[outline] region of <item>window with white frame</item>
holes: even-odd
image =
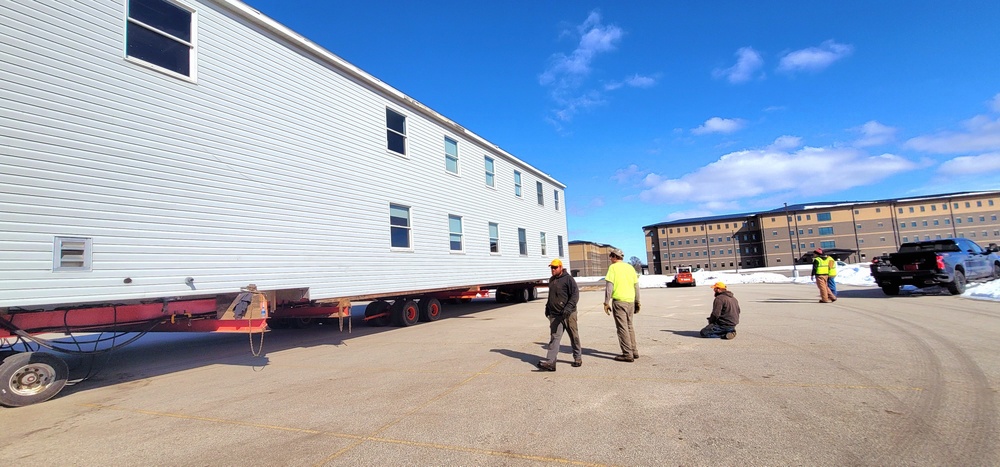
[[[554,202],[555,210],[558,211],[559,209],[559,193],[558,189],[553,191],[554,195]]]
[[[536,188],[538,205],[543,206],[544,206],[544,199],[543,186],[541,182],[536,182]]]
[[[486,156],[485,159],[485,178],[486,186],[495,187],[495,162],[493,158]]]
[[[540,232],[540,251],[542,256],[545,256],[547,254],[546,243],[546,236],[545,232]]]
[[[390,204],[390,220],[391,248],[407,249],[411,248],[411,235],[410,208],[406,206],[394,204]]]
[[[386,107],[387,148],[389,151],[406,156],[406,117],[400,113],[394,111]]]
[[[195,16],[194,11],[174,2],[166,0],[129,0],[126,27],[126,43],[125,52],[127,57],[183,77],[195,78]]]
[[[499,227],[497,223],[489,223],[489,230],[490,252],[493,254],[500,254],[500,246]]]
[[[68,237],[55,237],[53,248],[53,271],[90,271],[92,268],[92,238]]]
[[[446,170],[451,173],[458,174],[458,161],[459,163],[457,141],[445,136],[444,143],[446,161]]]
[[[563,236],[559,235],[558,237],[557,235],[558,253],[559,257],[564,257]]]
[[[520,197],[522,196],[522,190],[521,173],[518,171],[514,171],[514,180],[515,196]]]
[[[528,253],[526,235],[526,230],[522,228],[518,228],[519,255],[526,256]]]
[[[463,251],[463,238],[462,217],[454,215],[449,215],[448,219],[449,221],[449,238],[450,250],[453,252],[459,252]]]

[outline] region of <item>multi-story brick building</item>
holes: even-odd
[[[589,277],[604,276],[610,265],[609,255],[614,246],[586,241],[575,240],[569,242],[570,273],[574,276]]]
[[[984,246],[1000,242],[1000,191],[943,194],[920,197],[867,201],[811,203],[787,206],[764,212],[672,221],[644,227],[650,272],[654,274],[670,274],[680,265],[716,269],[750,268],[787,265],[799,262],[817,247],[837,251],[842,259],[853,262],[865,262],[874,257],[896,251],[901,243],[912,241],[962,237],[971,239]],[[731,235],[718,235],[724,229],[731,229]]]

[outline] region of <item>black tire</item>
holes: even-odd
[[[691,286],[692,287],[696,287],[696,281],[692,281]]]
[[[21,407],[45,401],[53,397],[61,391],[68,379],[68,367],[65,361],[55,355],[39,352],[26,352],[11,355],[4,359],[0,366],[0,404],[11,407]]]
[[[366,323],[374,327],[380,327],[387,326],[392,321],[389,315],[382,316],[372,319],[368,319],[369,317],[385,313],[389,310],[390,306],[388,302],[382,300],[378,300],[368,304],[366,307],[365,312]]]
[[[524,287],[515,289],[515,301],[518,303],[525,303],[529,301],[529,293],[528,288]]]
[[[412,300],[398,299],[393,304],[391,311],[392,320],[394,325],[402,327],[410,326],[415,324],[419,321],[420,313],[417,303]]]
[[[891,284],[887,285],[880,286],[885,295],[892,296],[898,296],[900,292],[900,285]]]
[[[993,268],[992,275],[993,280],[1000,279],[1000,263],[994,263]]]
[[[533,301],[537,299],[538,298],[538,294],[537,289],[535,286],[531,286],[528,288],[529,292],[529,301]]]
[[[954,278],[952,282],[947,285],[947,288],[950,293],[954,295],[958,295],[962,294],[965,290],[966,286],[966,280],[965,276],[963,272],[959,270],[955,270],[954,274]]]
[[[289,319],[290,324],[293,328],[300,329],[307,328],[317,324],[318,320],[314,318],[310,317],[301,317],[299,318],[293,318]]]
[[[419,301],[418,305],[420,314],[420,321],[429,322],[436,321],[441,317],[442,307],[440,301],[435,298],[424,298]]]

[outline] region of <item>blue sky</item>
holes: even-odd
[[[514,1],[338,2],[295,0],[249,0],[247,4],[566,184],[569,239],[612,244],[645,261],[642,226],[673,219],[772,209],[786,203],[865,200],[951,192],[1000,189],[1000,1],[691,2],[671,1],[587,2],[583,1]]]

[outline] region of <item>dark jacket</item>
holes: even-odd
[[[716,324],[724,326],[736,326],[739,322],[740,307],[738,301],[731,291],[726,290],[716,293],[713,305],[713,309],[709,321],[710,324]]]
[[[575,312],[579,298],[579,290],[574,278],[564,270],[559,276],[553,276],[549,279],[548,296],[545,308],[545,313],[546,317],[564,318]]]

